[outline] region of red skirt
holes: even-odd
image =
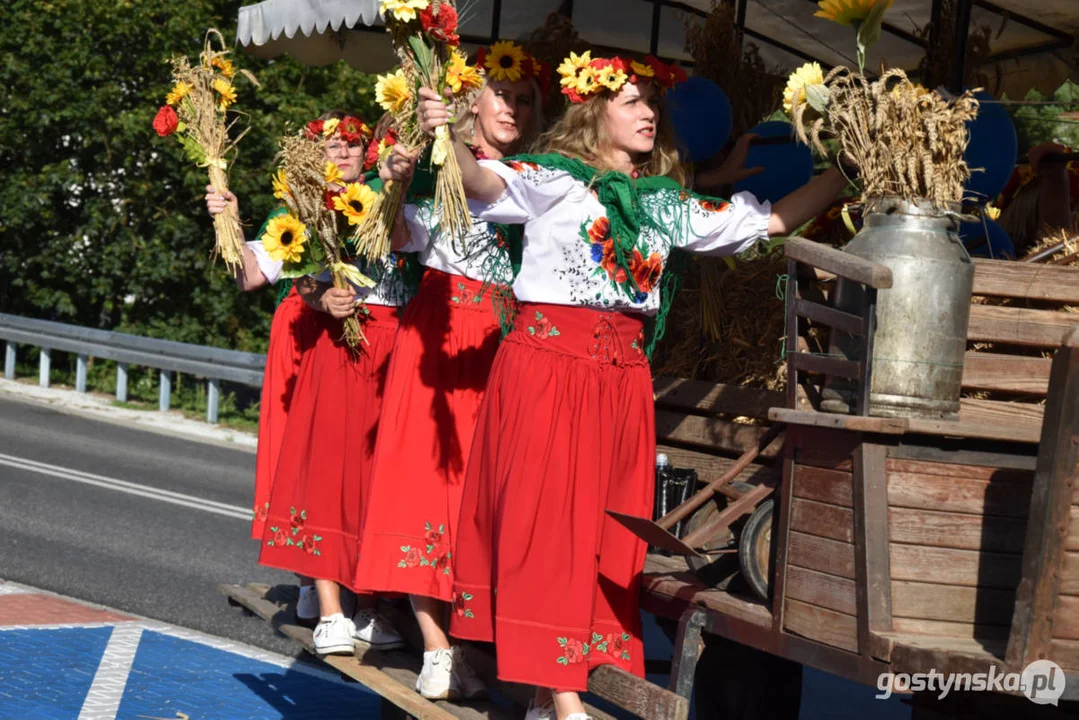
[[[313,343],[315,326],[311,313],[294,288],[277,307],[272,320],[260,404],[252,533],[254,539],[262,539],[268,510],[273,479],[285,430],[285,426],[303,353]]]
[[[370,471],[387,367],[398,323],[398,308],[369,305],[370,314],[362,326],[368,342],[356,353],[343,342],[343,323],[324,313],[312,313],[318,326],[318,338],[302,360],[276,471],[259,560],[261,564],[352,587],[358,548],[363,498]]]
[[[606,509],[650,517],[654,489],[655,425],[651,371],[643,351],[643,320],[639,317],[569,306],[522,304],[515,327],[499,347],[480,417],[465,487],[457,545],[457,565],[451,633],[462,639],[496,642],[499,679],[564,690],[586,691],[589,668],[610,663],[641,676],[645,670],[640,632],[639,592],[647,545],[605,514]]]
[[[465,472],[479,409],[501,333],[489,292],[478,297],[482,283],[428,268],[417,295],[403,313],[390,364],[376,450],[373,477],[365,507],[362,548],[356,573],[357,583],[364,590],[415,594],[449,601],[452,597],[454,546]]]

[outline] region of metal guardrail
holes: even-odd
[[[207,379],[207,422],[218,422],[218,409],[221,380],[261,387],[265,360],[263,355],[144,337],[0,313],[0,339],[6,341],[4,373],[6,379],[15,378],[16,346],[22,344],[40,347],[39,385],[48,388],[51,356],[51,350],[76,353],[76,392],[86,392],[87,362],[90,356],[117,361],[117,399],[123,403],[127,400],[128,364],[160,369],[159,410],[168,411],[171,392],[171,372],[181,372]]]

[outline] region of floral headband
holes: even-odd
[[[574,103],[584,102],[591,95],[607,90],[618,92],[627,81],[636,84],[642,82],[655,82],[662,92],[687,79],[686,73],[681,68],[667,64],[650,55],[642,62],[619,57],[609,58],[592,58],[589,50],[579,55],[572,52],[557,69],[561,77],[562,92]]]
[[[360,142],[370,138],[373,134],[371,128],[361,120],[353,116],[346,116],[340,119],[335,118],[324,120],[315,120],[308,123],[305,129],[308,138],[313,139],[323,138],[328,139],[338,134],[345,141],[349,143]]]
[[[526,52],[524,48],[512,41],[505,40],[496,42],[488,48],[482,47],[476,53],[476,66],[485,71],[488,80],[516,82],[524,78],[535,78],[540,84],[542,90],[545,95],[550,85],[550,74],[546,65],[541,61]]]

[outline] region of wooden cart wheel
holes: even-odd
[[[692,556],[687,556],[687,564],[704,583],[718,589],[726,589],[731,580],[738,575],[738,566],[733,553],[718,554],[709,559]],[[729,501],[723,495],[717,494],[715,499],[706,503],[688,518],[682,533],[683,537],[708,522],[717,514],[725,508]],[[721,550],[731,548],[739,526],[745,519],[734,522],[735,533],[730,532],[705,546],[703,550]],[[743,493],[751,490],[753,486],[740,482],[733,482],[731,486]]]
[[[770,498],[759,504],[743,527],[739,537],[739,548],[738,557],[743,576],[750,587],[757,596],[767,602],[769,598],[771,570],[771,535],[774,500]]]

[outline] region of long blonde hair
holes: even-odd
[[[571,104],[563,116],[546,132],[538,138],[535,147],[537,153],[556,153],[579,160],[599,171],[616,170],[607,159],[605,150],[609,148],[610,142],[606,129],[607,106],[616,96],[603,91],[582,102]],[[654,149],[635,166],[641,176],[667,176],[684,186],[688,179],[687,171],[679,158],[674,134],[665,105],[658,111]]]

